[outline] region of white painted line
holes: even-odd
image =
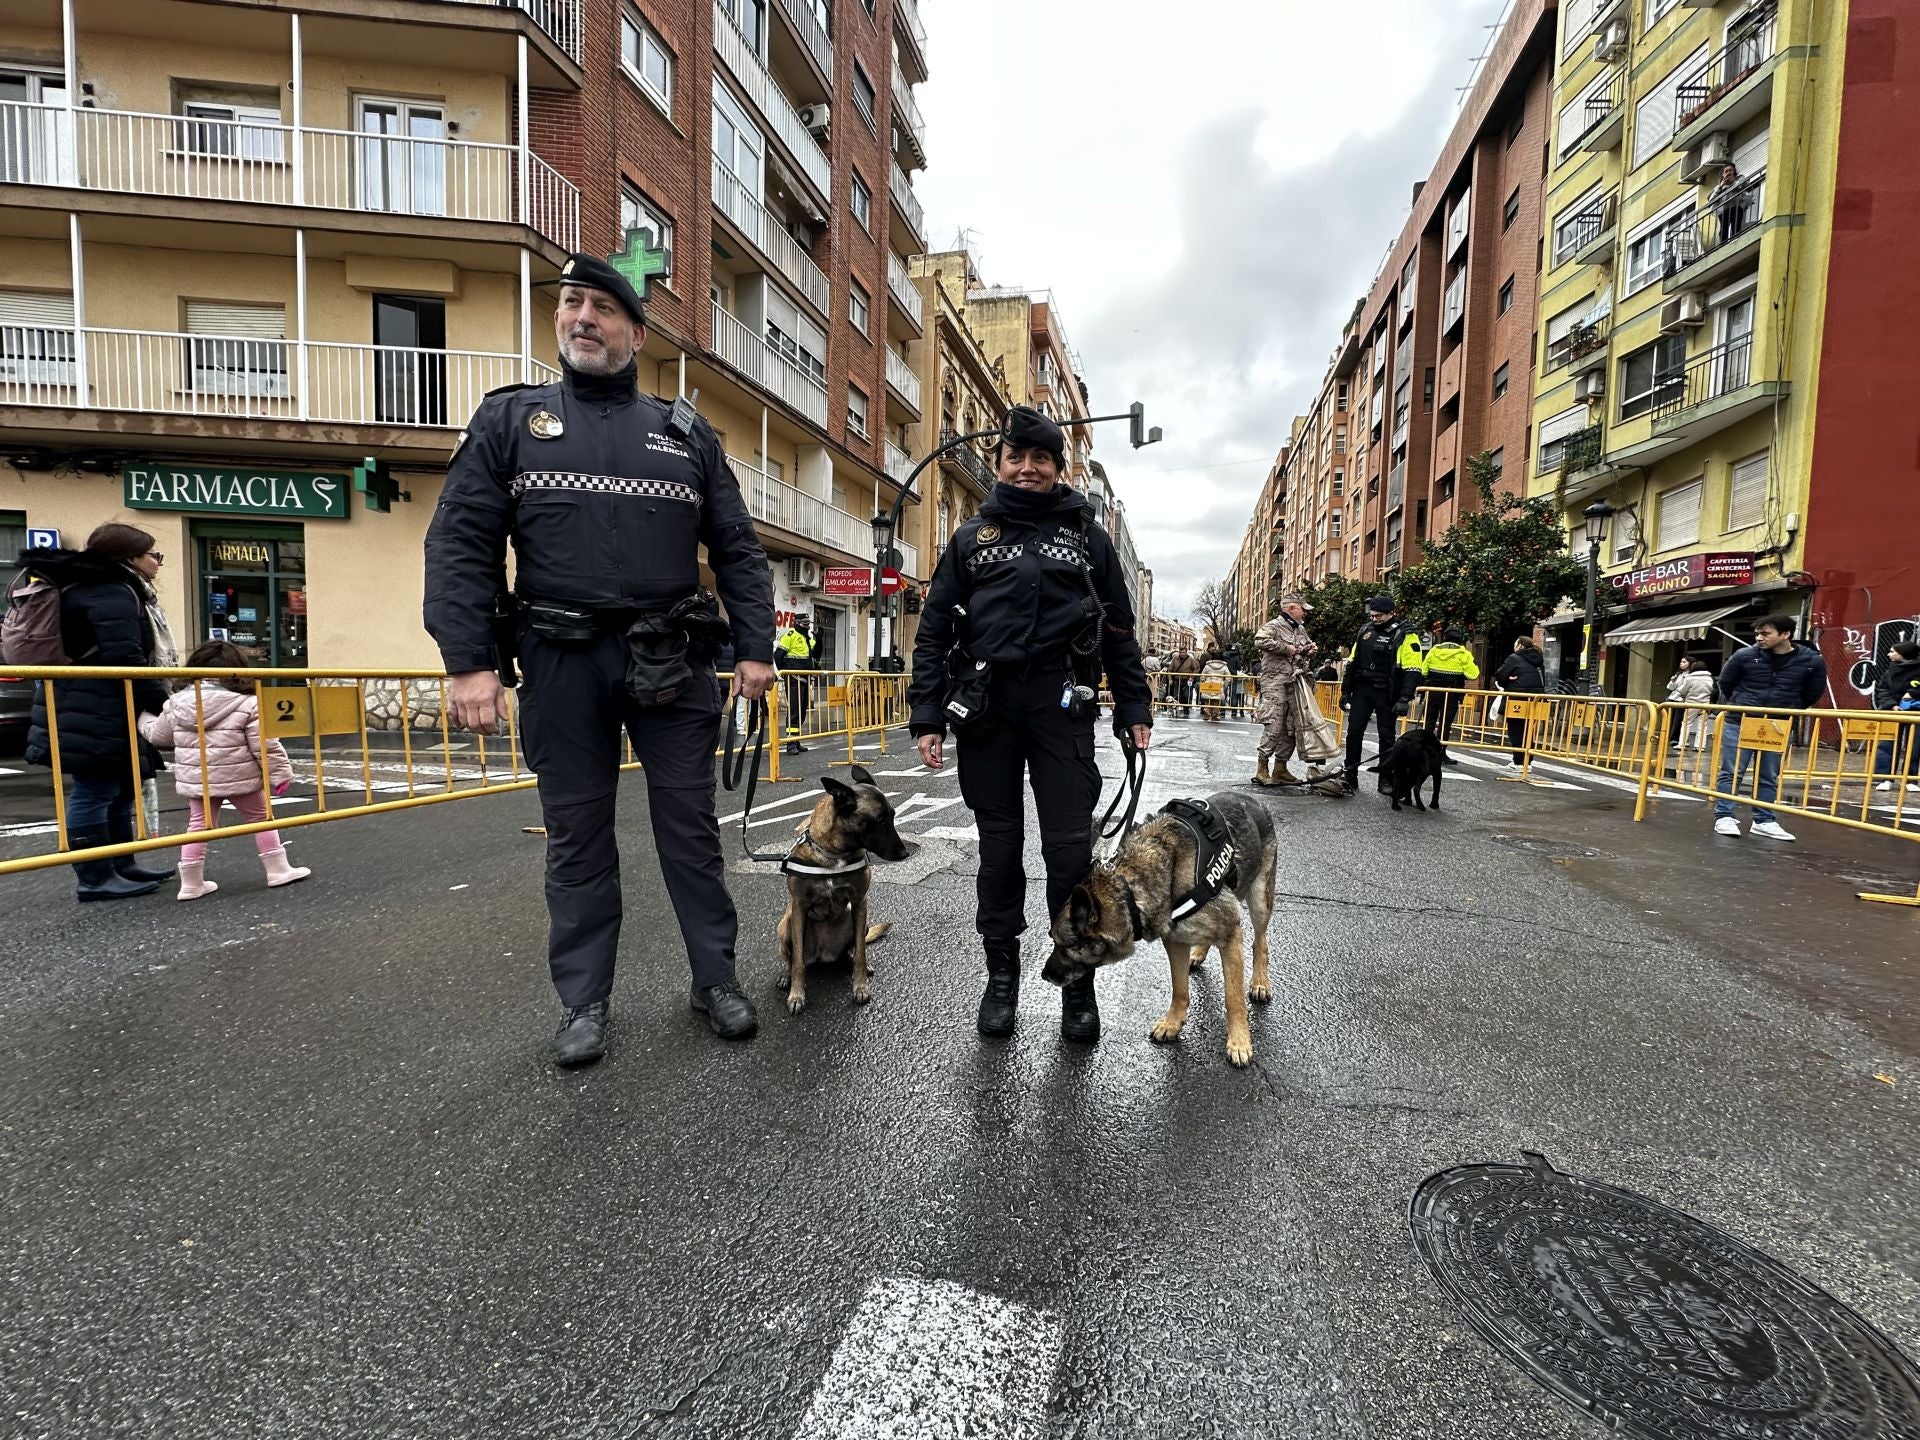
[[[977,827],[973,825],[965,826],[935,826],[919,833],[919,838],[928,839],[977,841],[978,837]]]
[[[1037,1440],[1045,1431],[1045,1403],[1061,1353],[1061,1325],[1051,1315],[953,1283],[897,1277],[873,1280],[852,1317],[793,1440]]]
[[[0,767],[0,777],[13,776],[26,773],[22,771],[4,767]]]
[[[818,789],[806,788],[791,792],[778,799],[765,802],[754,807],[752,813],[757,814],[789,805],[799,801],[804,801],[810,806],[819,799]],[[743,812],[735,812],[720,818],[719,823],[725,825],[739,820]]]
[[[58,825],[52,822],[28,822],[0,827],[0,838],[26,837],[44,834],[57,833]]]

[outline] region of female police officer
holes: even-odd
[[[946,724],[960,726],[959,784],[980,836],[976,926],[985,950],[989,977],[977,1018],[980,1034],[1005,1037],[1014,1026],[1020,967],[1019,936],[1026,926],[1021,775],[1028,770],[1039,820],[1049,924],[1092,864],[1092,816],[1102,781],[1094,761],[1094,691],[1103,668],[1115,701],[1114,730],[1144,750],[1150,738],[1150,696],[1120,561],[1108,535],[1093,521],[1083,496],[1061,483],[1066,438],[1058,424],[1030,407],[1010,409],[996,453],[997,485],[979,512],[959,528],[936,569],[915,644],[910,723],[924,764],[941,769]],[[1064,990],[1061,1033],[1069,1041],[1097,1041],[1099,1020],[1091,973]]]

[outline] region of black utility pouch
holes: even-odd
[[[992,670],[988,663],[975,660],[957,647],[950,655],[948,663],[949,679],[944,711],[947,722],[957,730],[979,725],[985,721],[989,712],[989,689]]]
[[[524,609],[528,630],[546,640],[564,643],[584,643],[593,640],[598,632],[595,612],[588,609],[543,602],[526,602]]]
[[[730,626],[721,618],[715,597],[708,591],[700,590],[675,604],[666,614],[667,620],[681,628],[687,639],[689,660],[696,664],[710,664],[716,659],[731,637]]]
[[[628,646],[625,687],[635,703],[645,709],[672,705],[684,692],[693,679],[687,630],[668,611],[643,616],[632,623],[625,634]]]

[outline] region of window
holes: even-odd
[[[848,388],[847,417],[847,428],[864,440],[869,437],[868,424],[868,395],[856,386],[850,384]]]
[[[1488,458],[1488,462],[1491,468],[1493,483],[1497,485],[1504,469],[1504,448],[1499,448],[1491,452]]]
[[[859,62],[855,61],[853,68],[853,96],[856,106],[869,129],[876,129],[875,114],[877,95],[875,86]]]
[[[764,159],[765,141],[740,104],[716,74],[712,83],[712,136],[714,157],[748,199],[759,203],[764,193]],[[717,199],[738,224],[755,224],[759,218],[751,214],[735,214],[733,186],[723,181]]]
[[[1603,184],[1595,184],[1555,214],[1552,232],[1552,263],[1557,266],[1565,262],[1590,241],[1598,237]]]
[[[290,395],[284,306],[188,300],[185,306],[185,327],[190,337],[186,342],[186,388],[196,394],[278,398]]]
[[[871,219],[872,191],[857,172],[853,172],[850,187],[850,208],[852,213],[862,226],[870,232],[872,227]]]
[[[1512,308],[1514,296],[1514,278],[1511,274],[1500,286],[1497,297],[1497,314],[1504,315]]]
[[[1623,509],[1615,515],[1610,537],[1612,548],[1611,563],[1617,565],[1627,563],[1634,557],[1640,542],[1639,517],[1634,509]]]
[[[194,100],[182,103],[181,113],[185,120],[181,127],[179,149],[192,154],[245,160],[280,161],[286,157],[280,111],[275,104],[234,104]]]
[[[1349,381],[1339,380],[1336,387],[1336,410],[1342,413],[1347,411],[1349,403]]]
[[[1678,248],[1683,235],[1690,238],[1694,223],[1694,204],[1689,198],[1629,235],[1625,278],[1622,299],[1633,294],[1658,280],[1663,270],[1665,253],[1670,248]]]
[[[664,280],[672,275],[672,224],[658,208],[631,186],[622,184],[620,207],[621,240],[630,232],[637,230],[646,236],[645,248],[666,251],[666,267],[657,278]]]
[[[1524,128],[1525,116],[1524,110],[1516,110],[1509,119],[1506,134],[1506,146],[1510,149],[1518,140]]]
[[[869,333],[871,299],[869,294],[856,279],[850,282],[849,311],[849,320],[863,336]]]
[[[71,293],[0,291],[0,387],[69,386],[75,384],[75,351],[74,308]]]
[[[1337,470],[1333,472],[1331,487],[1331,493],[1334,498],[1340,498],[1344,491],[1344,472]]]
[[[1647,92],[1635,107],[1633,149],[1630,168],[1637,168],[1666,151],[1676,129],[1678,88],[1683,79],[1698,70],[1709,56],[1708,46],[1702,45]]]
[[[447,423],[447,361],[444,352],[446,345],[445,300],[438,297],[374,294],[372,334],[376,349],[373,359],[376,419],[384,423],[439,426]]]
[[[1403,268],[1399,283],[1399,317],[1402,323],[1412,316],[1416,299],[1417,255],[1410,257]]]
[[[1589,422],[1586,405],[1580,404],[1563,411],[1542,422],[1539,428],[1539,440],[1540,444],[1538,469],[1542,473],[1558,469],[1565,451],[1565,444],[1568,437],[1586,428]]]
[[[718,10],[727,16],[734,26],[747,41],[753,53],[764,60],[767,54],[767,0],[718,0]]]
[[[1735,462],[1731,469],[1725,530],[1732,532],[1759,524],[1763,520],[1767,495],[1770,452],[1763,451]]]
[[[623,11],[621,25],[621,61],[626,73],[665,114],[672,115],[672,96],[673,56],[661,37],[629,6]]]
[[[827,389],[825,359],[827,351],[825,333],[809,318],[801,313],[795,303],[784,292],[770,284],[765,287],[766,336],[769,346],[788,361],[804,370],[824,395]]]
[[[1510,363],[1503,362],[1495,371],[1492,378],[1492,399],[1497,400],[1503,397],[1509,389],[1510,371]]]
[[[1518,218],[1520,203],[1520,192],[1517,186],[1507,199],[1503,207],[1502,218],[1502,225],[1503,233],[1511,228]]]
[[[1647,0],[1645,16],[1645,28],[1650,31],[1657,21],[1673,9],[1679,0]]]
[[[1330,516],[1330,537],[1334,540],[1340,540],[1342,531],[1342,515],[1336,512]]]
[[[1698,543],[1702,481],[1697,480],[1668,489],[1659,495],[1658,502],[1656,550],[1662,552]]]
[[[1683,383],[1686,352],[1685,335],[1661,336],[1653,343],[1623,357],[1619,364],[1620,418],[1624,421],[1646,414],[1674,395]]]

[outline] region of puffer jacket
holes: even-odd
[[[1667,696],[1669,703],[1697,705],[1705,705],[1711,702],[1715,684],[1713,676],[1706,670],[1697,668],[1675,674],[1670,680]]]
[[[204,681],[200,685],[198,702],[193,684],[171,696],[159,714],[143,720],[142,731],[154,746],[175,750],[174,766],[179,794],[192,799],[204,795],[226,797],[256,793],[262,789],[257,695],[227,689],[218,682]],[[275,787],[292,779],[291,762],[278,739],[266,742],[269,775]],[[205,718],[205,782],[203,786],[199,724]]]
[[[1725,705],[1785,709],[1804,709],[1816,705],[1824,696],[1828,678],[1826,664],[1818,649],[1798,643],[1784,655],[1775,655],[1757,645],[1742,648],[1726,663],[1720,678],[1722,700]]]
[[[1503,691],[1520,694],[1542,694],[1547,692],[1542,658],[1538,651],[1523,651],[1511,652],[1494,673],[1494,683]]]
[[[1874,708],[1884,710],[1897,709],[1902,700],[1910,698],[1920,700],[1920,660],[1881,663],[1875,683],[1873,698]]]
[[[59,586],[64,649],[74,664],[131,669],[151,666],[154,644],[152,625],[138,577],[126,565],[102,560],[80,551],[32,550],[21,556],[21,567],[42,573]],[[91,777],[129,777],[133,774],[125,684],[122,680],[71,680],[54,683],[61,766],[65,773]],[[46,685],[36,683],[26,757],[31,764],[51,765],[52,751],[46,713]],[[131,686],[136,714],[156,713],[167,701],[167,687],[157,679],[134,680]],[[153,775],[156,767],[150,751],[143,750],[139,758],[141,776]]]

